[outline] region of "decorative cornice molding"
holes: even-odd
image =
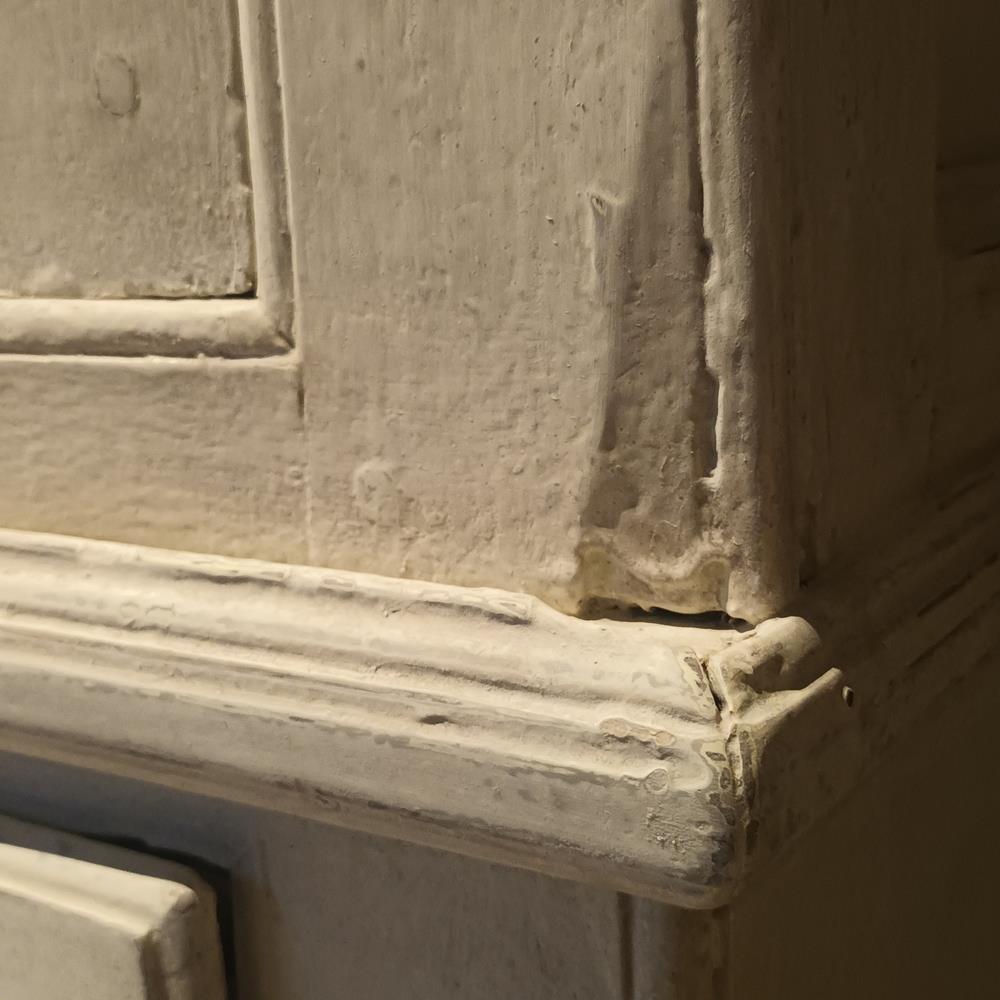
[[[893,546],[818,588],[793,612],[744,634],[647,623],[577,621],[521,595],[19,532],[0,532],[0,749],[109,771],[616,888],[694,908],[726,903],[749,872],[761,869],[856,785],[895,741],[919,731],[935,700],[997,655],[1000,600],[1000,475],[983,475],[952,492]]]
[[[698,631],[645,624],[581,621],[560,615],[532,598],[317,569],[193,555],[51,536],[2,531],[0,551],[0,747],[12,751],[69,761],[580,879],[595,880],[692,906],[712,906],[725,898],[735,873],[733,848],[736,812],[716,706],[700,663],[708,648]]]

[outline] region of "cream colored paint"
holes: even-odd
[[[732,634],[622,622],[584,622],[560,615],[531,597],[316,569],[9,532],[0,541],[0,747],[47,755],[52,734],[61,732],[65,758],[148,777],[144,762],[161,761],[160,773],[183,787],[580,879],[588,879],[705,907],[721,899],[733,874],[736,813],[718,715],[699,657],[722,646]]]
[[[225,991],[217,929],[213,922],[211,892],[201,886],[201,896],[186,885],[56,853],[0,842],[0,992],[6,1000],[169,1000],[223,1000]],[[23,826],[0,820],[0,841],[11,831],[17,839],[47,843],[58,850],[60,838],[41,831],[35,836]],[[72,852],[75,838],[63,836],[62,840]],[[106,848],[96,852],[116,858],[115,851]]]
[[[636,997],[690,971],[679,996],[820,995],[849,987],[830,914],[849,924],[874,996],[882,986],[875,943],[899,924],[884,919],[863,936],[872,897],[913,873],[870,861],[855,875],[831,811],[841,801],[888,839],[900,825],[857,789],[891,750],[937,734],[937,712],[951,691],[988,695],[1000,588],[996,478],[953,471],[996,444],[994,255],[968,255],[990,231],[981,199],[949,166],[934,107],[945,90],[932,0],[755,2],[337,5],[282,0],[278,7],[287,146],[272,136],[254,180],[279,177],[288,158],[297,314],[294,351],[279,360],[6,357],[0,364],[7,423],[0,518],[7,525],[199,550],[174,555],[17,536],[9,540],[1,662],[5,740],[22,788],[46,757],[62,781],[21,794],[41,811],[189,845],[240,873],[241,940],[276,955],[239,954],[256,995],[326,996],[334,984],[355,995]],[[941,818],[933,782],[951,782],[957,758],[941,753],[903,781],[910,835],[928,815],[941,840],[900,852],[917,866],[925,849],[943,861],[933,900],[974,899],[955,864],[990,818],[953,798],[967,823]],[[762,623],[740,636],[657,624],[569,622],[525,597],[353,574],[352,568],[461,584],[496,583],[571,609],[591,597],[693,610],[721,606]],[[112,354],[198,353],[205,339],[154,338],[132,311],[101,335],[103,311],[70,330],[32,311],[32,348]],[[732,901],[732,914],[688,919],[606,892],[380,843],[384,834],[699,907]],[[267,808],[366,830],[367,840],[262,813]],[[235,565],[206,552],[267,556],[286,565]],[[214,796],[261,807],[218,829],[211,820],[241,811]],[[974,790],[985,765],[965,758],[963,788]],[[102,774],[70,789],[81,763]]]
[[[235,164],[222,164],[213,172],[211,159],[179,164],[157,154],[155,144],[144,142],[142,132],[128,132],[136,156],[159,157],[128,181],[152,177],[169,185],[169,195],[158,209],[171,216],[158,228],[157,239],[169,240],[188,266],[200,252],[198,221],[173,219],[185,210],[186,198],[198,193],[200,181],[239,166],[238,196],[242,218],[229,221],[253,226],[243,248],[253,269],[253,280],[224,297],[191,298],[200,293],[191,283],[171,298],[164,290],[133,283],[118,297],[80,298],[96,292],[82,288],[49,289],[41,295],[0,296],[0,351],[11,354],[117,356],[161,355],[175,357],[220,356],[233,359],[287,353],[292,341],[292,284],[283,148],[281,97],[272,6],[268,0],[233,0],[230,14],[224,5],[206,13],[214,25],[220,16],[233,37],[211,54],[217,59],[228,45],[226,96]],[[111,212],[129,216],[113,230],[115,248],[132,266],[159,268],[150,257],[161,244],[134,230],[146,218],[128,203],[128,189],[122,191],[114,170],[126,168],[87,160],[77,166],[106,194],[110,205],[98,205],[101,223],[70,198],[62,199],[63,212],[56,217],[43,204],[46,225],[59,227],[62,240],[110,239]],[[140,101],[134,68],[119,56],[102,56],[96,59],[104,88],[132,88],[133,94],[104,95],[125,119],[138,115]],[[49,119],[40,116],[20,123],[30,130],[33,143],[46,149],[70,139],[61,132],[58,142],[45,132]],[[22,171],[38,151],[29,143],[12,143],[10,153]],[[218,96],[203,91],[214,84],[208,72],[192,84],[214,110]],[[228,225],[208,200],[197,208],[211,224]],[[100,137],[100,128],[88,133],[86,116],[72,119],[81,140]],[[23,15],[35,28],[47,24],[38,5]],[[198,134],[197,123],[185,131],[184,141],[194,147],[207,138]],[[14,234],[19,216],[9,207],[2,216]],[[121,262],[102,251],[99,262],[114,268]],[[37,243],[32,231],[20,240],[27,250]],[[121,16],[108,8],[102,16],[116,24]],[[197,50],[185,51],[174,62],[197,56]],[[169,61],[172,57],[168,46],[156,56]],[[194,153],[185,147],[176,151],[181,159]],[[74,194],[87,193],[83,177]],[[189,9],[183,16],[196,19],[201,15]],[[28,31],[29,49],[38,40]],[[146,27],[152,33],[158,22],[148,21]],[[212,126],[210,112],[201,126]],[[93,159],[101,149],[86,151]]]
[[[35,358],[0,356],[0,407],[7,421],[0,437],[0,524],[25,529],[58,528],[61,532],[241,555],[256,555],[294,562],[308,559],[304,531],[306,470],[296,368],[285,360],[223,362],[217,359]]]
[[[466,584],[492,584],[528,591],[567,611],[601,600],[693,611],[721,608],[756,619],[780,603],[789,575],[757,497],[759,445],[746,434],[755,385],[726,360],[737,339],[750,356],[743,323],[726,318],[744,308],[747,290],[721,273],[743,252],[735,245],[712,261],[709,243],[725,233],[729,209],[704,222],[702,160],[729,139],[699,126],[698,105],[719,98],[697,78],[696,58],[728,43],[688,0],[655,5],[632,1],[584,8],[570,3],[507,11],[493,4],[416,5],[411,9],[277,4],[286,147],[272,102],[249,102],[249,133],[259,264],[287,277],[282,181],[287,157],[295,270],[297,404],[305,420],[285,420],[288,395],[261,397],[260,411],[277,417],[239,435],[238,460],[216,448],[231,411],[255,415],[257,399],[234,397],[235,385],[281,381],[265,363],[256,376],[192,365],[165,378],[162,360],[104,369],[10,359],[9,399],[43,400],[47,382],[80,370],[81,383],[51,387],[72,404],[14,411],[13,442],[39,437],[36,453],[14,446],[3,507],[6,524],[245,554],[244,536],[259,537],[257,556],[296,551],[315,563]],[[196,302],[55,303],[22,298],[0,315],[0,341],[13,353],[255,355],[287,349],[289,303],[278,294],[279,319],[239,301],[218,314]],[[267,4],[240,3],[241,39],[250,95],[272,94],[279,75]],[[104,380],[118,385],[131,420],[113,416],[115,446],[128,456],[112,478],[80,475],[90,456],[101,462],[91,431],[109,420]],[[230,482],[227,501],[209,508],[163,480],[181,454],[212,483]],[[290,523],[284,506],[240,524],[228,512],[298,489],[306,511]],[[48,483],[63,468],[83,503],[65,504]],[[119,62],[108,62],[106,87],[129,84]],[[139,406],[125,385],[162,386]],[[727,191],[734,175],[726,165],[708,174]],[[274,536],[279,523],[298,537]],[[508,39],[483,49],[482,37]],[[436,30],[443,15],[454,30]]]
[[[0,754],[0,807],[45,822],[56,822],[97,835],[116,835],[203,859],[229,872],[233,907],[234,993],[244,1000],[340,1000],[563,1000],[716,1000],[703,976],[714,960],[710,914],[672,909],[585,884],[565,881],[249,807],[98,773],[22,760],[16,769]]]
[[[2,745],[0,801],[19,813],[194,854],[231,872],[240,995],[324,997],[335,987],[374,1000],[492,996],[753,1000],[788,995],[837,996],[857,968],[860,995],[885,996],[887,984],[945,980],[931,947],[908,960],[898,935],[941,945],[943,957],[967,960],[983,928],[967,924],[966,900],[981,908],[996,875],[958,864],[991,822],[996,797],[975,748],[987,746],[1000,608],[1000,471],[958,484],[868,561],[812,592],[795,617],[769,621],[746,633],[565,619],[526,596],[7,532],[0,557],[0,704]],[[381,836],[416,841],[571,878],[565,883],[383,840]],[[579,883],[641,891],[683,906],[729,903],[722,911],[690,914]],[[959,969],[954,981],[980,983],[990,966]],[[899,913],[890,908],[895,886],[913,903]],[[933,924],[916,909],[924,898],[936,906]],[[322,824],[356,827],[369,837],[322,829]]]
[[[0,295],[71,298],[178,297],[242,294],[255,286],[244,97],[233,5],[227,1],[191,5],[177,0],[141,0],[123,4],[86,0],[68,5],[57,0],[11,0],[5,6],[0,48],[0,177]]]
[[[278,35],[269,30],[270,4],[240,3],[246,77],[260,99],[247,105],[255,207],[257,260],[276,279],[267,302],[233,302],[223,317],[193,301],[66,305],[11,299],[5,343],[9,352],[258,354],[288,350],[290,243],[295,255],[296,349],[281,363],[164,368],[164,361],[2,360],[9,424],[0,513],[9,525],[528,591],[569,612],[599,601],[693,611],[719,609],[756,621],[784,606],[831,561],[859,550],[901,500],[948,476],[998,439],[991,408],[995,269],[990,254],[945,259],[935,236],[935,93],[955,88],[936,73],[933,4],[794,8],[775,20],[740,0],[510,7],[487,3],[385,7],[277,3]],[[985,225],[974,187],[958,185],[963,217]],[[285,161],[290,175],[291,226],[284,224]],[[962,350],[932,351],[942,329]]]
[[[928,713],[952,685],[974,682],[995,651],[1000,589],[1000,468],[935,497],[931,510],[848,575],[816,588],[791,614],[743,631],[572,619],[524,595],[14,532],[0,538],[0,748],[85,766],[634,892],[693,909],[722,906],[848,796],[893,743],[918,738]]]
[[[702,225],[694,58],[696,12],[694,2],[629,3],[420,3],[380,8],[353,1],[331,10],[298,3],[281,7],[287,107],[312,110],[289,117],[288,132],[310,452],[312,553],[319,562],[386,573],[529,590],[568,610],[589,596],[693,610],[724,605],[729,566],[716,538],[705,535],[715,485],[717,380],[706,363],[702,284],[708,265]]]

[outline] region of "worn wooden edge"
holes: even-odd
[[[170,785],[666,900],[691,907],[713,907],[727,897],[734,872],[738,818],[717,708],[701,665],[706,651],[687,644],[692,631],[641,623],[581,621],[561,615],[531,598],[503,593],[17,532],[0,532],[0,748]]]
[[[775,142],[784,134],[780,118],[785,101],[777,74],[777,60],[761,57],[772,48],[768,18],[756,0],[693,0],[698,36],[694,53],[698,82],[699,146],[706,248],[710,251],[704,285],[706,362],[720,384],[716,425],[717,466],[708,482],[706,509],[711,527],[705,532],[723,550],[729,569],[725,608],[731,616],[759,623],[780,611],[797,591],[799,555],[795,538],[788,439],[792,431],[788,409],[787,374],[790,366],[784,266],[784,218],[781,212],[780,172],[772,169]]]
[[[248,157],[254,221],[254,248],[257,279],[254,296],[179,299],[163,298],[112,299],[0,298],[0,353],[27,355],[161,356],[174,357],[217,356],[229,358],[265,357],[288,352],[292,345],[292,276],[282,109],[273,0],[237,0],[238,41],[246,96]]]
[[[914,509],[908,525],[884,533],[885,544],[869,558],[834,574],[780,618],[770,620],[707,659],[709,678],[721,705],[745,831],[742,879],[765,871],[872,772],[887,755],[902,749],[908,740],[933,738],[935,709],[957,685],[972,684],[1000,658],[1000,468],[983,469],[957,482],[923,508]]]

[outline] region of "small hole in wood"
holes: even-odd
[[[420,723],[428,725],[439,725],[449,723],[450,719],[446,716],[438,714],[431,714],[421,717],[419,720]]]

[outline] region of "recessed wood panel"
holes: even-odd
[[[293,1],[280,7],[293,235],[309,431],[313,559],[339,567],[528,591],[571,611],[596,598],[695,612],[738,603],[729,580],[729,538],[704,540],[702,498],[717,495],[719,381],[706,356],[705,282],[708,264],[699,179],[694,4],[628,2],[513,4],[483,0],[382,5]]]
[[[4,26],[0,40],[0,295],[58,298],[200,297],[248,293],[255,283],[245,106],[236,12],[228,0],[194,4],[179,0],[76,0],[14,0],[4,5]]]

